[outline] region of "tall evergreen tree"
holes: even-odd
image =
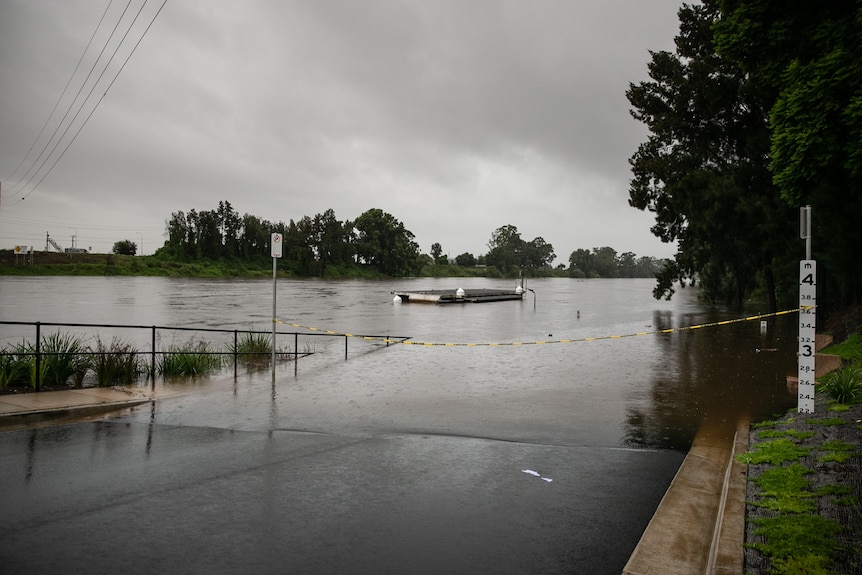
[[[647,126],[651,134],[630,160],[633,169],[629,205],[653,212],[657,221],[651,231],[665,242],[677,242],[677,254],[658,275],[655,297],[671,297],[676,282],[700,280],[704,296],[741,307],[744,297],[758,287],[764,289],[770,310],[776,309],[776,268],[787,269],[789,245],[794,236],[796,213],[780,201],[768,170],[769,133],[766,118],[767,105],[757,85],[737,65],[717,55],[713,28],[719,17],[718,0],[707,0],[696,6],[685,5],[679,10],[680,26],[675,52],[654,52],[648,68],[651,81],[631,85],[626,95],[633,107],[632,115]]]

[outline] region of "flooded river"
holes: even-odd
[[[488,438],[552,445],[687,449],[702,421],[735,421],[740,415],[753,418],[770,416],[796,404],[785,388],[785,376],[795,371],[795,314],[769,318],[765,330],[757,320],[716,327],[618,338],[614,337],[730,319],[735,315],[699,305],[695,289],[680,290],[670,302],[652,299],[653,279],[584,280],[554,278],[530,280],[524,301],[457,305],[393,304],[392,290],[516,287],[513,280],[425,278],[384,281],[278,280],[277,311],[280,331],[299,331],[298,349],[315,352],[311,356],[278,365],[274,386],[267,371],[230,373],[183,384],[199,392],[159,406],[158,422],[249,430],[287,429],[331,433],[419,433]],[[272,280],[222,280],[131,277],[1,277],[0,282],[0,320],[51,323],[88,323],[270,331],[272,323]],[[312,337],[307,327],[343,333],[409,337],[416,342],[449,344],[578,341],[532,345],[466,346],[389,345],[350,337],[345,361],[345,338]],[[102,328],[80,331],[85,338],[120,336],[149,352],[149,331]],[[219,340],[217,333],[159,330],[160,346],[193,338]],[[0,346],[34,337],[33,327],[1,325]],[[293,335],[281,334],[278,345],[293,348]],[[75,328],[42,326],[42,334]]]

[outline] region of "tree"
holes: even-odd
[[[818,304],[834,308],[858,303],[862,293],[862,269],[856,251],[862,242],[862,129],[862,12],[860,2],[775,3],[764,0],[722,0],[722,18],[716,24],[716,46],[720,54],[737,65],[758,87],[765,100],[771,131],[769,142],[769,166],[774,183],[787,205],[795,209],[807,204],[812,206],[815,257],[818,261],[818,271],[827,280],[819,283]]]
[[[521,264],[524,243],[516,227],[512,225],[504,225],[494,231],[488,243],[489,251],[486,257],[486,261],[487,265],[492,265],[498,268],[503,274],[507,274],[517,270]]]
[[[430,254],[435,264],[444,264],[448,263],[448,259],[444,254],[440,243],[432,243]]]
[[[589,250],[583,249],[577,249],[570,254],[569,259],[569,268],[570,272],[580,272],[581,277],[589,278],[594,276],[593,254]]]
[[[361,215],[354,221],[354,227],[356,231],[356,253],[362,262],[375,267],[382,273],[392,276],[401,276],[408,275],[415,270],[418,263],[419,246],[414,240],[414,234],[405,228],[403,224],[393,216],[374,207]]]
[[[630,206],[656,214],[652,233],[666,242],[677,242],[678,252],[657,275],[656,297],[671,297],[674,283],[699,280],[705,297],[741,306],[746,294],[762,286],[771,310],[776,310],[775,270],[787,266],[791,235],[787,227],[797,216],[780,201],[768,170],[769,130],[766,120],[769,107],[756,80],[715,52],[714,26],[719,19],[718,0],[704,0],[700,6],[685,5],[679,10],[680,32],[676,39],[676,53],[654,52],[648,68],[651,81],[629,86],[627,96],[633,107],[632,115],[648,127],[650,134],[631,159],[633,177],[630,187]]]
[[[477,265],[477,261],[475,257],[470,253],[466,252],[455,257],[455,261],[458,266],[467,267],[473,267]]]
[[[548,243],[541,237],[537,237],[530,241],[525,243],[522,249],[523,254],[521,264],[524,269],[530,272],[534,272],[540,269],[546,269],[550,268],[553,261],[556,257],[552,244]]]
[[[624,252],[618,257],[617,264],[617,269],[619,277],[629,278],[638,277],[637,272],[638,272],[637,267],[636,255],[632,252]]]
[[[115,242],[112,249],[112,253],[120,255],[124,255],[135,256],[137,252],[137,247],[136,243],[127,239]]]

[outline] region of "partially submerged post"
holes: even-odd
[[[273,271],[273,292],[272,315],[272,381],[275,382],[276,346],[276,319],[277,321],[276,308],[277,278],[277,259],[282,257],[282,234],[274,232],[271,236],[271,254],[273,261],[272,267]]]

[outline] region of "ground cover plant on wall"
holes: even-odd
[[[748,466],[746,525],[745,574],[750,575],[830,574],[859,573],[862,569],[862,505],[862,491],[858,478],[862,472],[862,403],[838,404],[821,390],[816,399],[814,414],[799,414],[794,411],[781,418],[753,426],[750,438],[750,450],[736,457]]]

